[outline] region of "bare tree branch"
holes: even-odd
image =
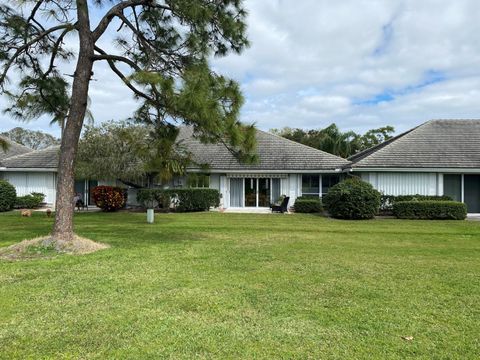
[[[115,61],[120,61],[125,62],[131,66],[133,65],[136,69],[137,65],[127,59],[120,56],[110,55],[97,46],[95,46],[95,51],[99,52],[102,55],[95,55],[93,60],[106,60],[109,65],[111,69],[124,83],[128,88],[138,96],[145,99],[149,101],[154,101],[154,99],[145,93],[141,91],[134,86],[132,84],[127,78],[115,65]]]
[[[111,61],[109,60],[116,61],[117,61],[125,63],[137,71],[142,71],[142,69],[133,61],[125,57],[117,55],[112,55],[108,54],[97,46],[95,46],[95,50],[101,54],[102,55],[94,55],[93,60],[96,61],[104,60]]]
[[[105,15],[100,21],[96,29],[92,32],[93,38],[95,42],[101,37],[113,19],[113,18],[122,14],[124,9],[131,8],[142,5],[149,5],[153,7],[159,7],[167,9],[171,9],[169,7],[162,5],[155,4],[154,0],[127,0],[129,1],[124,1],[112,7]]]

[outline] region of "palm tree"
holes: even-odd
[[[352,131],[342,133],[339,129],[336,124],[332,124],[327,127],[319,131],[318,135],[318,143],[315,147],[319,149],[341,157],[348,157],[353,154],[358,150],[359,144],[359,135]]]

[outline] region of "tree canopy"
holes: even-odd
[[[16,127],[8,131],[0,133],[0,135],[11,140],[15,142],[23,145],[35,150],[43,149],[51,146],[60,144],[60,140],[52,135],[48,133],[40,131],[31,130],[20,127]]]
[[[170,180],[175,175],[182,175],[190,160],[189,154],[181,145],[176,143],[178,128],[168,125],[161,127],[146,126],[127,121],[118,122],[110,121],[96,126],[90,125],[86,127],[79,144],[79,150],[77,159],[76,178],[97,179],[117,179],[129,185],[137,187],[148,186]]]
[[[269,130],[273,133],[289,139],[312,147],[338,156],[346,158],[354,154],[381,143],[391,138],[395,130],[392,126],[387,126],[375,129],[368,130],[365,134],[359,134],[352,131],[343,132],[334,123],[322,129],[305,130],[297,128],[290,128],[286,127],[281,129],[275,129]]]

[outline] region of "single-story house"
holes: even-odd
[[[455,200],[467,203],[468,213],[480,213],[480,120],[432,120],[395,137],[379,145],[357,154],[349,158],[351,162],[348,170],[360,176],[381,192],[387,195],[409,195],[413,194],[430,195],[449,195]]]
[[[218,189],[222,196],[222,207],[232,210],[266,209],[282,195],[290,196],[290,207],[297,197],[303,195],[322,196],[345,175],[352,174],[359,176],[386,195],[448,195],[467,204],[469,213],[480,213],[480,120],[432,120],[372,148],[357,154],[347,160],[257,129],[257,151],[259,161],[255,164],[241,164],[223,144],[203,144],[194,136],[191,127],[182,127],[178,139],[193,155],[193,164],[187,170],[187,175],[173,180],[169,187],[206,187]],[[58,147],[34,151],[12,142],[9,151],[0,155],[0,177],[10,181],[21,196],[34,191],[46,194],[46,202],[53,205],[55,201],[56,175],[58,159]],[[82,180],[75,183],[75,191],[84,195],[86,202],[91,205],[90,190],[97,185],[116,183],[108,181]],[[135,205],[135,189],[129,189],[129,202]]]
[[[343,167],[349,164],[347,160],[260,130],[256,133],[258,161],[255,165],[242,164],[223,144],[204,144],[194,137],[192,128],[182,126],[178,140],[192,155],[193,165],[188,168],[186,176],[174,179],[168,186],[173,187],[208,187],[218,189],[221,195],[222,207],[234,210],[267,208],[283,195],[289,196],[291,206],[297,197],[303,195],[323,196],[330,187],[339,181]],[[46,194],[46,202],[51,205],[55,204],[56,176],[59,150],[58,146],[36,151],[22,147],[22,154],[12,154],[17,145],[11,143],[9,152],[0,163],[0,176],[14,185],[19,195],[24,195],[35,191]],[[75,182],[75,192],[82,194],[86,203],[92,206],[91,189],[98,185],[123,185],[117,181],[80,180]],[[129,189],[129,204],[136,204],[136,189]]]
[[[250,165],[240,163],[232,153],[222,144],[204,144],[194,137],[191,127],[182,127],[178,139],[188,150],[193,156],[193,163],[200,165],[187,168],[187,177],[179,180],[185,183],[173,184],[183,186],[189,185],[189,177],[199,181],[193,186],[206,186],[220,190],[222,197],[222,207],[229,209],[260,208],[267,208],[283,195],[290,197],[291,206],[297,197],[303,195],[321,196],[326,193],[331,186],[338,183],[344,167],[350,162],[342,158],[257,129],[256,134],[258,162]],[[208,164],[208,173],[206,173],[202,164]]]

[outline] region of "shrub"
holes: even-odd
[[[137,191],[137,200],[140,205],[141,206],[146,209],[157,208],[164,208],[168,209],[170,207],[171,201],[170,195],[167,190],[161,189],[141,189]]]
[[[145,209],[156,205],[160,207],[167,207],[173,203],[175,210],[181,212],[208,211],[212,207],[218,207],[220,202],[220,194],[218,190],[206,188],[191,188],[186,189],[142,189],[137,192],[137,200]]]
[[[97,186],[92,190],[93,199],[97,207],[101,208],[104,211],[115,211],[122,208],[126,205],[127,195],[126,191],[123,188],[110,186]]]
[[[460,202],[450,201],[435,201],[429,200],[427,201],[398,201],[393,206],[393,213],[397,218],[408,219],[443,219],[462,220],[466,218],[467,214],[467,209],[466,204]]]
[[[15,204],[16,198],[16,192],[15,187],[8,182],[4,180],[0,180],[0,212],[2,212],[12,210]]]
[[[381,195],[381,204],[380,209],[383,211],[391,211],[395,202],[404,201],[450,201],[454,200],[449,196],[445,195],[440,196],[432,195],[421,195],[418,194],[414,195],[400,195],[396,196],[390,195]]]
[[[330,215],[336,218],[347,219],[369,219],[374,217],[378,212],[380,205],[380,193],[374,189],[372,185],[356,177],[351,177],[331,187],[324,199],[324,204]]]
[[[294,207],[295,212],[300,213],[318,213],[322,211],[322,205],[321,200],[317,197],[305,197],[301,196],[303,197],[299,197],[295,200]]]
[[[34,209],[39,207],[43,202],[45,198],[45,194],[39,193],[34,192],[32,193],[24,196],[18,197],[16,199],[15,207],[18,208]]]
[[[169,193],[174,203],[176,210],[183,212],[204,211],[208,211],[212,207],[218,207],[220,203],[220,195],[219,191],[215,189],[203,188],[198,188],[194,189],[181,189],[169,190]]]

